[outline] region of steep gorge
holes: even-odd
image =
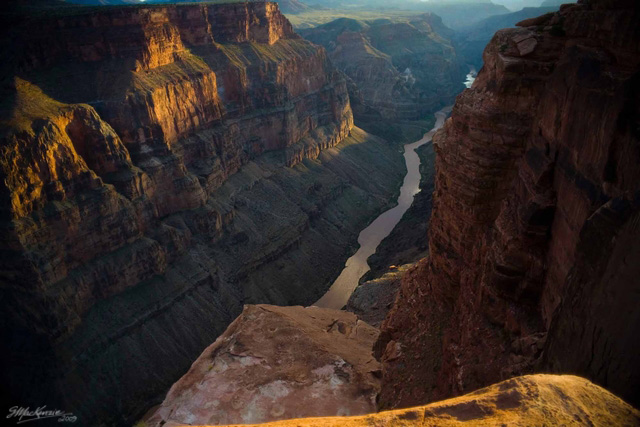
[[[509,377],[540,370],[579,374],[590,379],[637,405],[640,399],[638,295],[638,235],[639,189],[638,78],[640,68],[638,47],[640,10],[637,2],[625,0],[591,0],[563,6],[559,12],[524,21],[519,28],[498,31],[484,52],[484,66],[472,87],[459,95],[451,118],[433,140],[437,153],[434,204],[429,233],[429,256],[405,275],[394,307],[384,323],[377,349],[383,361],[382,408],[402,407],[458,395]]]
[[[319,392],[338,415],[372,411],[381,376],[380,407],[404,407],[467,393],[462,397],[416,408],[361,417],[283,422],[273,425],[473,425],[586,423],[636,425],[640,414],[618,398],[583,379],[569,376],[519,375],[543,371],[580,374],[638,405],[639,263],[639,73],[640,7],[631,0],[584,0],[557,13],[523,21],[518,29],[498,31],[484,53],[485,66],[472,87],[459,96],[451,118],[434,138],[436,171],[428,257],[403,273],[400,292],[375,345],[381,366],[369,353],[378,332],[349,313],[313,308],[248,306],[224,334],[220,334],[246,303],[310,304],[340,269],[364,223],[387,205],[403,169],[393,146],[354,127],[345,81],[327,59],[324,50],[299,38],[272,3],[123,8],[87,13],[70,10],[32,22],[10,41],[18,44],[3,82],[0,203],[2,234],[0,258],[1,326],[8,369],[3,371],[3,391],[24,404],[69,407],[85,424],[126,424],[143,413],[218,335],[171,391],[153,422],[196,422],[177,417],[177,410],[204,423],[266,420],[317,414],[312,403]]]
[[[436,15],[428,13],[405,19],[382,19],[365,21],[344,18],[310,29],[301,30],[301,34],[309,40],[325,47],[335,65],[347,75],[349,83],[349,93],[358,123],[383,120],[390,121],[423,119],[443,106],[451,104],[455,96],[461,91],[464,78],[464,65],[458,56],[451,42],[453,31],[442,24],[442,20]]]
[[[377,325],[389,298],[372,299],[366,288],[374,285],[380,294],[393,292],[393,282],[401,278],[400,291],[373,348],[383,365],[378,409],[416,407],[356,417],[335,417],[348,411],[363,412],[358,400],[371,398],[370,375],[380,376],[366,346],[352,346],[361,359],[349,364],[350,375],[344,373],[345,352],[335,347],[332,362],[320,370],[311,362],[280,377],[272,372],[292,365],[282,362],[300,339],[293,339],[277,349],[234,347],[245,336],[310,334],[317,345],[352,339],[360,324],[342,311],[315,313],[316,307],[276,309],[289,323],[288,328],[272,328],[264,316],[249,313],[274,312],[274,308],[246,306],[244,316],[210,349],[231,347],[235,365],[253,357],[252,369],[271,373],[268,385],[260,377],[247,390],[286,384],[260,403],[262,412],[229,423],[277,420],[269,425],[408,425],[639,425],[639,413],[610,392],[636,405],[640,396],[638,294],[640,192],[637,166],[640,161],[638,99],[640,5],[627,0],[594,0],[563,6],[559,12],[521,21],[519,28],[498,31],[485,51],[483,68],[471,88],[459,95],[451,117],[434,138],[436,168],[432,218],[429,223],[429,255],[412,268],[406,266],[362,287],[348,307]],[[166,419],[198,413],[200,424],[218,415],[200,384],[239,368],[232,364],[212,373],[205,366],[219,366],[228,356],[209,350],[174,388],[160,411]],[[294,401],[316,391],[343,390],[362,387],[348,402],[359,406],[328,411],[325,418],[276,421],[294,416],[314,415],[315,407]],[[295,352],[297,360],[313,359],[314,346]],[[529,374],[548,371],[585,377]],[[339,387],[325,386],[332,375]],[[203,405],[195,404],[191,397],[204,398]],[[218,394],[214,381],[207,386]],[[609,390],[593,386],[587,378]]]
[[[2,337],[10,370],[3,370],[4,393],[31,407],[44,404],[68,408],[89,425],[131,422],[160,397],[200,353],[241,311],[243,303],[308,304],[315,300],[338,273],[366,222],[389,203],[399,184],[403,169],[401,156],[388,143],[354,127],[345,81],[328,60],[324,50],[298,37],[273,2],[224,4],[55,9],[23,19],[2,41],[8,55],[3,69],[2,138],[0,157],[2,247],[0,260],[2,303]]]

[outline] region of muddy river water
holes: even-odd
[[[419,169],[420,159],[415,150],[419,147],[431,142],[433,136],[437,130],[441,128],[448,114],[451,110],[451,105],[435,113],[436,121],[434,128],[424,135],[422,139],[404,146],[404,156],[407,168],[407,172],[395,207],[388,210],[376,218],[368,227],[361,231],[358,240],[360,247],[354,255],[348,259],[342,272],[322,298],[317,301],[314,305],[325,308],[340,309],[344,307],[358,284],[361,277],[370,270],[367,260],[375,251],[384,238],[389,235],[412,204],[414,196],[419,192],[419,185],[421,177]]]

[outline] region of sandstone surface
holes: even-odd
[[[633,427],[640,423],[640,412],[609,392],[580,377],[545,375],[540,374],[517,377],[465,395],[424,406],[385,412],[356,417],[342,417],[310,418],[275,422],[260,425],[267,427],[381,427],[400,426],[404,427],[505,426],[527,427],[532,426],[594,426],[598,427],[615,426]]]
[[[380,403],[384,408],[414,405],[464,393],[502,379],[540,370],[581,374],[635,404],[640,403],[640,341],[638,261],[640,157],[638,128],[640,47],[640,4],[630,0],[591,0],[563,6],[558,13],[523,23],[524,27],[498,31],[484,52],[484,66],[472,87],[459,95],[451,118],[434,138],[437,155],[433,214],[429,231],[429,256],[405,275],[396,304],[383,325],[377,351],[383,361],[383,385]]]
[[[145,421],[148,426],[244,424],[305,417],[339,415],[345,416],[367,414],[375,411],[379,382],[380,364],[373,357],[372,348],[379,332],[350,313],[314,307],[282,307],[258,305],[245,307],[243,312],[216,341],[196,360],[187,374],[174,384],[159,409]]]

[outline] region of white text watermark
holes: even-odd
[[[24,407],[14,406],[9,408],[9,412],[6,418],[15,420],[17,424],[23,424],[29,422],[47,419],[57,419],[58,422],[70,422],[72,423],[77,421],[77,417],[72,413],[57,409],[47,409],[46,405],[44,406],[38,407],[33,410],[28,407]]]

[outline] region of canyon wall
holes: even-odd
[[[463,88],[464,68],[450,41],[453,32],[444,26],[438,15],[424,14],[408,19],[384,19],[366,22],[353,19],[342,18],[315,28],[300,31],[304,37],[327,48],[332,60],[349,78],[349,93],[357,120],[417,120],[445,105],[451,104],[454,98]]]
[[[394,307],[385,321],[376,349],[383,362],[383,385],[380,403],[383,408],[408,406],[463,393],[525,372],[550,371],[584,375],[636,405],[640,403],[639,335],[638,300],[640,293],[639,271],[640,159],[639,129],[640,7],[634,0],[591,0],[563,6],[559,12],[521,22],[518,29],[499,30],[484,51],[484,66],[471,88],[458,97],[452,116],[433,140],[437,155],[433,213],[429,231],[429,256],[405,275]]]
[[[3,370],[3,391],[20,405],[57,407],[74,413],[86,425],[128,423],[162,397],[168,388],[241,311],[243,303],[309,304],[318,298],[340,270],[365,223],[390,203],[402,177],[402,158],[389,144],[354,127],[345,80],[329,61],[324,50],[298,37],[275,3],[236,3],[221,5],[187,5],[101,8],[54,8],[20,17],[2,41],[7,53],[2,69],[0,185],[0,277],[2,338],[7,369]]]

